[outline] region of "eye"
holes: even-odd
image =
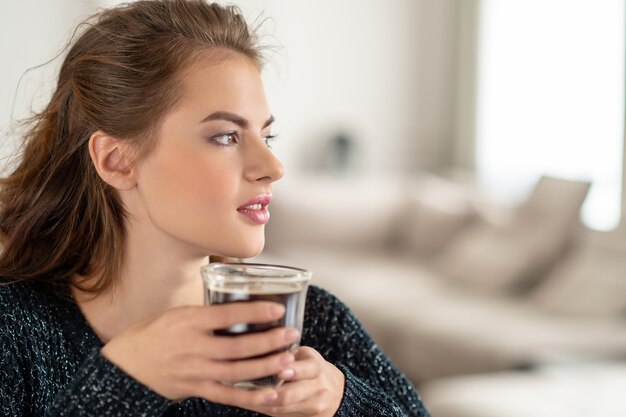
[[[216,144],[220,146],[230,146],[238,142],[237,133],[235,132],[225,132],[227,133],[222,133],[214,136],[210,138],[211,141]]]
[[[274,135],[268,135],[264,137],[264,139],[265,143],[268,148],[272,149],[272,143],[276,140],[278,136],[277,134],[272,134]]]

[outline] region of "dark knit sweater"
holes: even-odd
[[[40,284],[19,283],[0,286],[0,413],[4,416],[208,416],[259,416],[258,413],[213,403],[197,398],[191,398],[176,404],[160,396],[125,373],[98,353],[103,345],[90,327],[67,288],[65,297],[55,295]],[[326,291],[312,285],[308,293],[302,344],[313,347],[343,372],[346,377],[344,396],[337,416],[429,416],[410,382],[396,368],[368,335],[346,306]]]

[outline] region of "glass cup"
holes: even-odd
[[[247,263],[212,263],[201,268],[206,291],[205,304],[214,305],[237,302],[268,301],[279,303],[285,307],[285,314],[281,319],[269,322],[259,323],[239,323],[224,329],[214,330],[214,334],[219,336],[236,337],[241,335],[265,331],[278,327],[295,327],[302,335],[305,302],[308,285],[312,274],[306,270],[292,267],[276,265]],[[284,382],[274,375],[248,381],[238,381],[232,385],[247,389],[252,389],[270,386],[279,386]],[[279,351],[295,351],[299,346],[299,340]],[[269,352],[263,356],[278,352]]]

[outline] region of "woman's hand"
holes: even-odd
[[[179,401],[192,396],[203,398],[213,402],[249,409],[270,403],[279,397],[274,389],[247,391],[223,385],[220,381],[243,381],[277,374],[293,366],[297,374],[311,375],[311,370],[302,366],[294,367],[294,354],[287,352],[277,353],[260,358],[246,359],[278,350],[291,344],[299,338],[296,329],[278,328],[259,333],[234,337],[212,336],[212,330],[227,328],[238,323],[262,323],[280,319],[284,314],[284,306],[275,303],[263,302],[250,302],[213,306],[173,308],[156,319],[135,325],[113,339],[102,348],[101,354],[133,377],[159,394],[171,400]]]
[[[278,397],[271,405],[264,405],[252,408],[252,410],[275,417],[330,417],[334,416],[340,405],[343,396],[345,377],[341,371],[322,357],[317,351],[309,347],[301,347],[296,353],[296,361],[278,375],[287,382],[277,389]]]

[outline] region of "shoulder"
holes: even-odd
[[[310,285],[308,286],[307,297],[307,301],[312,298],[317,298],[321,297],[326,298],[334,298],[334,297],[331,293],[324,289],[315,285]]]
[[[2,313],[6,310],[15,310],[16,308],[24,307],[31,308],[35,307],[41,302],[48,297],[48,293],[43,285],[33,282],[24,281],[20,282],[8,282],[5,280],[0,280],[0,301],[6,309],[2,308]]]
[[[350,313],[348,307],[337,297],[328,291],[320,287],[314,285],[310,285],[307,293],[306,310],[309,313],[317,313],[319,314],[332,312],[336,314],[339,313]]]
[[[7,282],[3,279],[0,284],[0,327],[0,333],[19,330],[21,332],[27,331],[34,323],[52,321],[51,309],[54,305],[59,303],[57,297],[53,294],[52,290],[42,284],[31,282]]]
[[[24,282],[7,282],[3,279],[0,283],[0,302],[3,307],[0,312],[3,316],[11,312],[15,312],[16,309],[25,305],[31,305],[32,299],[37,297],[32,283]]]
[[[360,323],[353,314],[349,307],[338,298],[325,289],[312,285],[308,290],[305,310],[304,327],[305,332],[325,333],[326,337],[330,334],[349,329],[353,331],[359,331],[363,328]]]
[[[3,356],[16,349],[14,348],[20,339],[23,339],[28,331],[28,326],[24,324],[28,323],[32,315],[26,312],[34,303],[32,302],[33,296],[30,287],[27,283],[8,283],[3,280],[0,286],[0,348],[3,352]]]

